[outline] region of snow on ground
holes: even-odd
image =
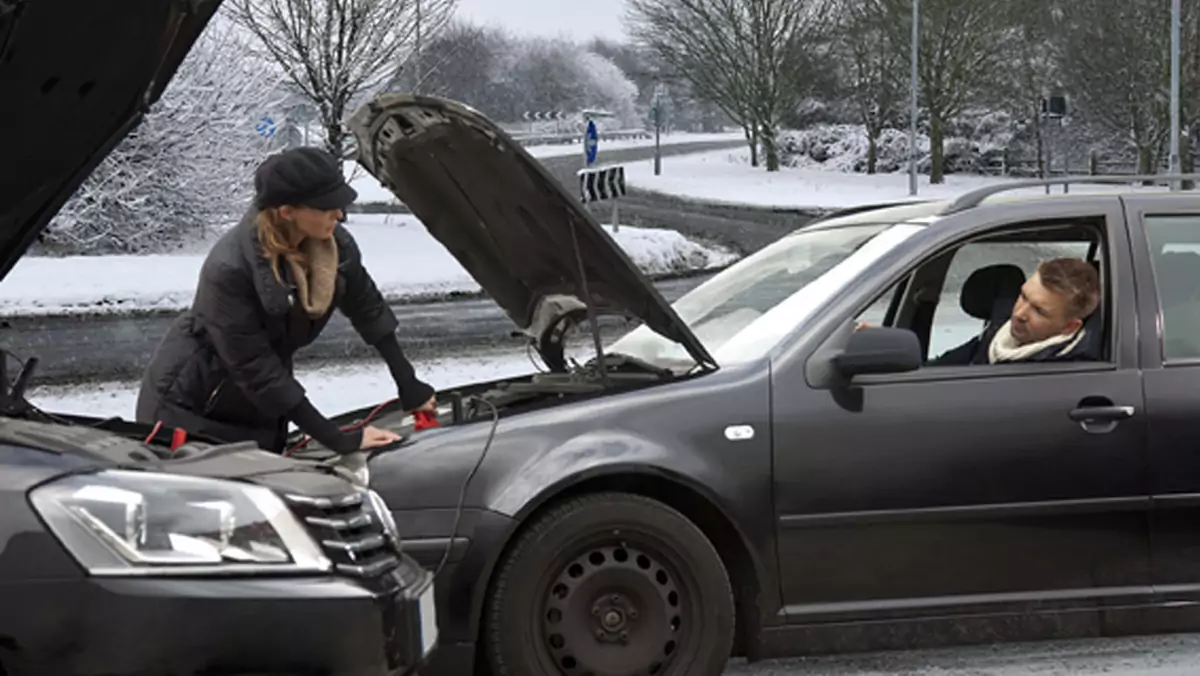
[[[206,250],[178,254],[51,257],[23,257],[0,286],[0,316],[97,313],[184,309],[190,305]],[[365,265],[388,300],[479,291],[479,286],[414,216],[390,214],[353,214],[347,224],[363,252]],[[737,257],[729,251],[695,243],[676,231],[622,226],[615,232],[605,229],[643,271],[652,275],[725,266]]]
[[[297,368],[297,378],[305,388],[315,407],[329,415],[379,404],[396,396],[395,385],[382,359],[368,362],[317,368]],[[28,397],[33,404],[48,411],[104,417],[119,416],[129,420],[134,418],[139,382],[135,381],[118,381],[66,386],[33,387]],[[460,385],[528,374],[537,369],[524,350],[516,351],[492,352],[466,357],[415,361],[414,366],[418,376],[439,390]]]
[[[352,186],[359,194],[357,202],[361,204],[374,202],[397,203],[396,197],[354,161],[346,161],[343,166],[344,172]],[[662,146],[694,143],[728,141],[738,141],[744,138],[742,132],[727,132],[723,133],[682,133],[662,134],[660,141]],[[579,155],[582,159],[583,151],[582,144],[548,144],[525,147],[534,158],[562,157],[574,155]],[[605,151],[622,150],[653,147],[655,143],[654,138],[646,139],[601,140],[599,144],[598,156],[602,162]]]
[[[848,173],[825,169],[784,167],[778,172],[769,173],[762,167],[750,167],[748,148],[663,157],[661,175],[654,176],[652,159],[625,163],[627,185],[632,188],[714,203],[741,204],[773,207],[827,209],[894,201],[950,198],[972,189],[1014,181],[1009,177],[949,174],[943,184],[931,185],[927,175],[918,176],[918,196],[912,197],[908,194],[909,178],[907,173],[876,174]],[[1071,193],[1125,190],[1128,186],[1070,186]],[[1015,190],[1005,194],[1020,195],[1045,194],[1045,187]],[[1139,188],[1139,190],[1165,190],[1165,188]],[[1061,192],[1061,186],[1051,189],[1056,194]]]

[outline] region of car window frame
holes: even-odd
[[[1111,302],[1109,361],[1092,362],[1056,362],[923,368],[908,373],[862,376],[853,379],[854,386],[880,384],[1115,371],[1136,366],[1136,347],[1128,337],[1136,335],[1136,319],[1128,305],[1137,300],[1133,294],[1133,274],[1125,209],[1118,195],[1073,193],[1052,198],[1015,202],[986,203],[936,220],[925,231],[910,238],[888,264],[869,271],[847,287],[772,356],[773,368],[777,374],[795,371],[802,375],[808,371],[808,361],[815,355],[831,349],[832,342],[846,339],[845,328],[862,312],[903,279],[934,258],[973,239],[1034,222],[1074,218],[1095,218],[1103,221],[1108,254]]]
[[[1150,240],[1146,230],[1146,216],[1195,216],[1200,221],[1200,195],[1193,193],[1157,193],[1144,195],[1127,195],[1122,200],[1126,218],[1130,225],[1127,230],[1132,254],[1137,295],[1138,321],[1143,330],[1139,334],[1139,367],[1145,369],[1164,369],[1193,367],[1200,366],[1200,357],[1167,361],[1163,342],[1163,314],[1157,276],[1154,266]]]

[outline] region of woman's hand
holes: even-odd
[[[367,449],[382,446],[398,441],[403,438],[397,433],[372,426],[368,426],[363,429],[362,438],[360,449]]]

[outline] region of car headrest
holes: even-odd
[[[964,284],[960,293],[960,306],[969,316],[983,320],[992,320],[998,303],[1006,303],[1005,312],[1010,311],[1012,304],[1016,302],[1026,278],[1022,269],[1012,264],[997,264],[978,269],[971,274]]]

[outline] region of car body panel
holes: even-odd
[[[1200,363],[1193,359],[1167,360],[1163,345],[1163,308],[1160,300],[1164,291],[1157,277],[1145,219],[1149,216],[1192,216],[1200,225],[1200,203],[1195,194],[1127,196],[1124,201],[1130,226],[1130,239],[1137,271],[1138,305],[1141,326],[1140,365],[1143,371],[1147,415],[1150,425],[1147,454],[1149,463],[1148,488],[1153,504],[1152,529],[1153,583],[1160,601],[1166,603],[1200,603],[1200,536],[1195,526],[1200,514],[1200,430],[1196,423],[1200,402],[1200,390],[1195,386],[1200,375]]]
[[[483,540],[502,544],[515,536],[515,528],[546,502],[580,484],[612,477],[657,479],[651,486],[673,485],[692,492],[712,504],[732,526],[754,570],[753,580],[774,580],[773,513],[769,493],[753,488],[770,484],[769,394],[767,376],[762,366],[724,369],[681,381],[500,418],[493,443],[465,495],[464,508],[497,515],[488,522],[499,531],[486,533],[462,523],[456,536],[470,541],[465,558],[477,557]],[[398,523],[424,523],[420,532],[402,531],[405,540],[426,538],[439,557],[453,529],[453,516],[464,480],[484,449],[492,422],[484,420],[417,433],[406,446],[374,456],[370,461],[371,485],[391,507]],[[483,584],[501,554],[501,547],[491,547],[469,565],[451,586],[470,591],[474,606],[469,632],[460,637],[469,641],[477,629],[477,613],[488,588]],[[403,426],[403,414],[380,417],[374,424],[388,429]],[[752,437],[729,439],[726,430],[745,425],[758,431]],[[768,586],[761,590],[762,608],[774,606],[776,590]],[[462,606],[447,607],[447,615],[461,617]],[[462,627],[443,625],[453,640]],[[439,515],[421,519],[419,513]],[[698,524],[704,530],[714,524]]]
[[[10,676],[34,676],[171,673],[331,673],[366,676],[408,674],[425,659],[409,647],[421,645],[407,634],[419,621],[419,589],[392,588],[388,593],[374,594],[352,581],[335,577],[243,579],[92,579],[80,577],[30,582],[0,582],[0,627],[5,627],[5,644],[0,646],[0,661]],[[74,609],[69,621],[64,621],[63,607]],[[37,553],[20,546],[25,555]]]
[[[656,332],[683,345],[698,363],[711,365],[713,360],[702,344],[627,255],[547,169],[489,119],[466,106],[439,98],[389,93],[378,96],[351,116],[346,126],[356,135],[359,163],[403,202],[522,330],[539,339],[565,314],[580,314],[588,300],[597,313],[631,314]]]

